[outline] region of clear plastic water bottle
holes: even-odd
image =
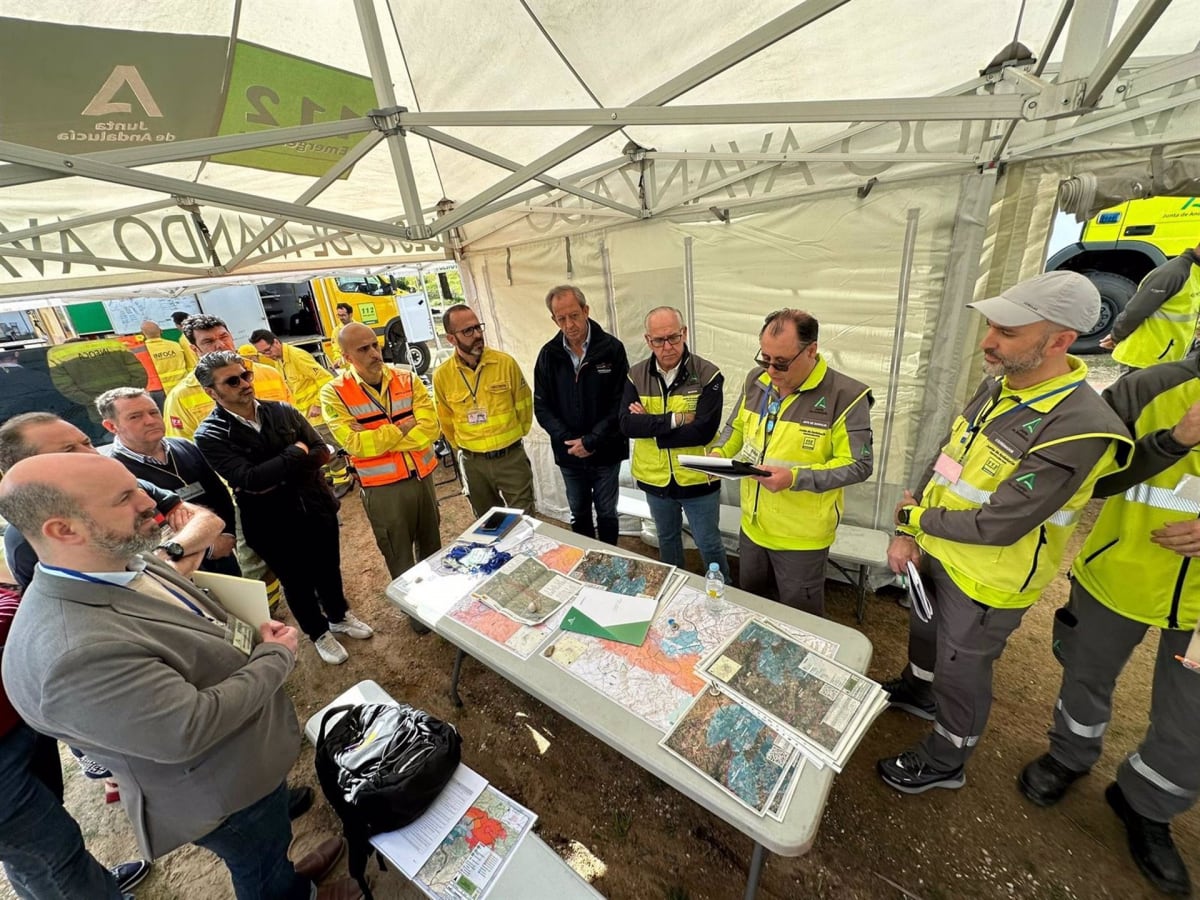
[[[705,586],[707,601],[707,605],[710,610],[716,610],[722,607],[725,590],[725,581],[718,563],[710,563],[705,579]]]

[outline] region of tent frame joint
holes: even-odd
[[[375,129],[383,135],[388,137],[396,135],[403,136],[407,134],[407,130],[402,123],[402,116],[409,111],[407,107],[398,106],[368,110],[367,115]]]

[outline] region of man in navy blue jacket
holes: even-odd
[[[572,285],[563,285],[551,289],[546,298],[547,307],[560,333],[544,345],[537,358],[534,374],[534,410],[537,421],[549,434],[557,466],[563,475],[574,532],[616,545],[618,536],[617,510],[619,466],[629,455],[629,442],[620,430],[620,416],[624,387],[629,367],[624,345],[589,318],[589,309],[582,291]]]

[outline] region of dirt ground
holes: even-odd
[[[815,844],[808,855],[795,859],[768,856],[758,896],[764,900],[843,898],[946,900],[953,898],[1124,898],[1156,896],[1128,858],[1123,829],[1103,800],[1103,789],[1146,730],[1153,655],[1157,642],[1154,632],[1134,654],[1119,683],[1103,759],[1057,808],[1045,811],[1029,804],[1015,789],[1015,777],[1025,762],[1042,753],[1061,674],[1049,650],[1052,612],[1066,600],[1067,582],[1059,577],[1026,616],[996,668],[993,715],[962,789],[906,797],[883,785],[874,772],[875,760],[916,743],[929,725],[899,712],[886,712],[877,720],[832,788]],[[382,596],[388,578],[359,502],[351,495],[343,504],[342,553],[346,592],[357,612],[376,626],[377,636],[366,642],[346,641],[351,660],[339,668],[323,665],[307,642],[287,686],[302,721],[355,682],[372,677],[394,696],[457,724],[464,738],[464,761],[540,816],[535,831],[564,857],[581,845],[606,868],[593,885],[608,898],[693,900],[741,898],[752,848],[749,839],[482,666],[468,660],[460,688],[466,707],[457,710],[446,696],[455,649],[436,635],[416,636]],[[225,868],[207,852],[188,846],[160,860],[137,892],[139,900],[225,900],[233,896]],[[119,805],[105,806],[98,786],[84,779],[64,749],[68,807],[81,824],[88,847],[106,865],[136,855],[132,834]],[[881,680],[897,675],[905,663],[907,615],[885,590],[870,602],[863,630],[875,646],[869,675]],[[332,812],[321,801],[295,825],[295,858],[337,828]],[[443,539],[449,541],[473,520],[468,503],[453,484],[440,487]],[[1173,825],[1177,845],[1200,879],[1200,810],[1193,809]],[[830,582],[826,599],[830,617],[853,627],[854,599],[849,587]],[[415,896],[402,877],[392,871],[372,875],[379,900]],[[316,786],[310,746],[305,745],[289,780]],[[1066,559],[1072,559],[1100,505],[1094,501]],[[622,537],[622,547],[652,556],[656,552],[636,538]],[[537,885],[531,885],[513,900],[542,900]],[[1116,375],[1094,366],[1098,388]],[[530,729],[550,741],[543,753]],[[0,897],[13,897],[0,877]]]
[[[886,788],[873,772],[875,759],[913,744],[928,726],[897,711],[882,714],[833,788],[815,845],[807,856],[793,860],[769,855],[758,895],[765,900],[813,898],[1136,897],[1152,895],[1127,855],[1122,829],[1101,796],[1119,761],[1135,746],[1146,728],[1153,638],[1136,652],[1119,687],[1103,760],[1056,810],[1035,809],[1016,792],[1014,778],[1026,761],[1042,752],[1060,672],[1049,651],[1051,615],[1067,594],[1061,578],[1029,613],[996,668],[996,704],[987,734],[969,767],[966,788],[907,797]],[[751,841],[615,752],[476,663],[467,662],[461,686],[466,708],[455,709],[446,695],[454,649],[435,635],[417,637],[382,597],[387,577],[360,506],[352,495],[343,506],[343,565],[347,594],[358,612],[376,625],[377,635],[368,642],[347,642],[351,661],[338,668],[321,664],[307,643],[288,686],[302,720],[357,681],[372,677],[393,695],[455,723],[463,733],[465,762],[539,814],[537,833],[564,856],[577,841],[607,867],[594,884],[606,897],[673,900],[742,897]],[[207,852],[188,846],[159,861],[137,893],[140,900],[222,900],[233,896],[225,869]],[[90,851],[107,864],[136,854],[131,832],[118,804],[105,807],[97,785],[86,781],[67,757],[68,807],[81,823]],[[863,629],[876,649],[868,674],[882,680],[903,667],[907,614],[885,595],[872,600]],[[335,830],[335,820],[321,801],[296,824],[296,855]],[[458,534],[472,519],[467,501],[448,486],[441,488],[444,539]],[[1176,842],[1195,870],[1200,864],[1200,815],[1194,809],[1175,824]],[[853,626],[853,595],[847,587],[830,583],[828,605],[832,618]],[[373,877],[381,900],[412,895],[402,878],[392,871]],[[311,747],[305,747],[292,773],[292,782],[314,784]],[[635,538],[622,538],[623,547],[653,555],[654,551]],[[531,727],[551,742],[539,753]],[[520,899],[540,897],[535,884]]]

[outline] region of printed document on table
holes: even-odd
[[[534,824],[536,815],[489,785],[472,804],[460,822],[454,827],[417,874],[414,882],[427,896],[440,900],[482,900],[499,879],[500,874]]]
[[[617,593],[590,586],[586,586],[579,590],[573,607],[566,615],[561,624],[562,629],[638,646],[644,642],[657,608],[657,600],[651,597],[635,596]]]
[[[401,829],[376,835],[369,840],[373,846],[410,879],[414,878],[425,863],[464,816],[487,785],[487,780],[471,769],[460,763],[450,781],[427,811],[415,821]]]

